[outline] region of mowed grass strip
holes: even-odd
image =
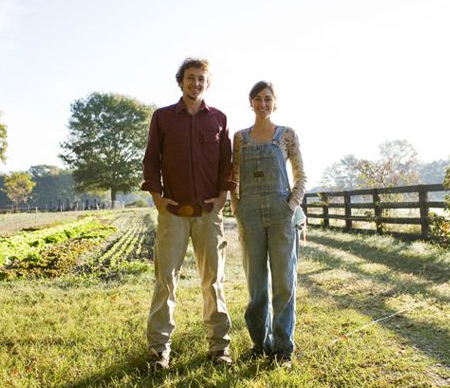
[[[188,254],[180,276],[176,314],[176,328],[173,339],[173,362],[171,371],[158,374],[150,373],[146,362],[145,329],[153,285],[153,271],[123,278],[119,281],[105,282],[95,278],[82,278],[71,275],[52,280],[14,281],[0,284],[0,386],[13,387],[285,387],[450,387],[450,287],[448,273],[450,265],[449,252],[421,243],[408,244],[385,237],[368,237],[316,230],[310,230],[308,246],[302,249],[299,271],[297,299],[296,357],[291,370],[281,369],[264,359],[248,362],[241,358],[251,345],[243,316],[247,300],[247,292],[233,219],[226,220],[227,252],[227,271],[226,291],[229,310],[232,320],[232,355],[235,361],[231,368],[215,367],[208,362],[206,334],[202,321],[202,300],[192,253]]]

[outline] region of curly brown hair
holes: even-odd
[[[211,78],[211,74],[209,73],[209,69],[210,65],[208,60],[207,59],[195,58],[187,57],[180,66],[176,74],[176,80],[178,84],[181,87],[184,76],[185,71],[189,68],[193,68],[192,67],[196,68],[201,69],[207,72],[208,76],[208,83],[210,82]]]

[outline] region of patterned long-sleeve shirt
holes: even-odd
[[[304,170],[302,156],[301,154],[299,140],[295,131],[291,127],[286,127],[280,139],[280,147],[286,162],[289,161],[291,166],[293,179],[293,186],[291,189],[291,195],[289,201],[289,205],[293,211],[297,206],[301,204],[305,191],[306,176]],[[237,182],[236,188],[231,193],[235,198],[239,198],[239,174],[240,152],[243,134],[245,130],[241,130],[235,133],[233,143],[233,156],[232,171],[233,181]],[[249,137],[250,141],[259,142],[259,141]]]

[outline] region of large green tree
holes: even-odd
[[[6,125],[0,122],[0,161],[4,163],[6,163],[6,158],[7,140],[7,129]],[[1,118],[1,111],[0,113],[0,120]]]
[[[35,185],[35,183],[32,179],[31,175],[25,172],[14,172],[9,174],[4,177],[4,181],[5,191],[9,199],[16,205],[20,203],[26,203]]]
[[[127,193],[136,189],[142,180],[142,160],[147,140],[148,126],[156,106],[143,104],[132,98],[116,94],[105,94],[96,92],[91,94],[85,99],[76,100],[71,106],[71,116],[68,127],[69,131],[69,139],[60,145],[64,151],[59,157],[73,170],[73,175],[78,191],[94,191],[111,190],[111,200],[115,202],[117,193]]]

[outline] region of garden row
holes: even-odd
[[[86,274],[93,273],[105,275],[111,271],[116,272],[124,267],[132,270],[136,270],[148,267],[148,256],[151,251],[153,226],[151,214],[147,211],[130,210],[122,212],[98,212],[85,214],[70,222],[45,227],[35,230],[23,230],[9,236],[0,237],[0,279],[11,279],[23,277],[55,277],[73,271]]]

